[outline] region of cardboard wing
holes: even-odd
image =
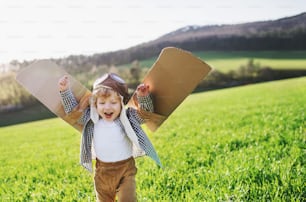
[[[151,113],[139,110],[140,115],[146,120],[146,123],[150,130],[155,131],[170,115],[195,88],[202,79],[212,70],[205,62],[194,56],[189,52],[176,48],[169,47],[162,50],[157,60],[153,65],[142,82],[149,85],[153,98],[155,113]],[[39,60],[25,68],[17,74],[16,80],[23,86],[52,112],[67,122],[81,132],[83,127],[76,122],[82,113],[76,110],[68,115],[65,114],[61,101],[58,88],[58,79],[65,75],[68,75],[70,82],[71,89],[77,100],[81,103],[85,103],[92,93],[73,77],[66,72],[65,70],[49,60]],[[138,107],[132,96],[128,104],[130,107]]]
[[[169,47],[162,50],[158,58],[142,81],[150,86],[150,92],[152,93],[154,101],[154,114],[148,114],[143,111],[145,119],[147,119],[146,124],[150,130],[155,131],[170,115],[183,101],[209,73],[212,68],[202,60],[196,57],[189,52],[173,47]],[[134,102],[135,99],[131,99],[128,104],[131,106],[137,107],[137,103]]]
[[[39,60],[30,65],[19,72],[16,77],[16,80],[24,87],[35,97],[42,103],[52,112],[67,122],[75,128],[80,131],[82,131],[82,126],[76,123],[82,112],[74,111],[68,115],[65,114],[61,100],[58,87],[58,81],[63,75],[68,75],[70,82],[70,86],[72,91],[76,98],[80,103],[83,98],[83,100],[89,98],[91,92],[79,82],[75,78],[68,74],[65,70],[49,60]]]

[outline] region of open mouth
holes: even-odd
[[[114,112],[107,113],[105,112],[104,114],[106,119],[107,117],[108,119],[112,117],[113,113]]]

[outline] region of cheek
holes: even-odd
[[[99,111],[100,111],[104,108],[100,105],[97,105],[96,109]]]
[[[120,113],[121,111],[121,104],[115,104],[117,105],[113,105],[113,109],[114,109],[116,113]]]
[[[117,105],[116,106],[116,110],[120,112],[121,110],[121,105],[119,104]]]

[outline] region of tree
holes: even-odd
[[[132,65],[130,69],[131,81],[131,83],[138,83],[140,82],[141,72],[141,68],[138,60],[136,60],[132,62]]]

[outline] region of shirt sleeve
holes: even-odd
[[[146,95],[148,96],[137,96],[138,103],[140,107],[140,109],[151,112],[155,111],[154,110],[153,102],[152,100],[152,96],[150,95]],[[128,108],[127,111],[128,116],[133,116],[138,123],[141,124],[145,123],[145,121],[139,114],[137,110],[138,109],[132,108]]]
[[[151,94],[150,94],[146,96],[137,96],[137,99],[141,109],[147,111],[152,112],[154,111],[154,107],[152,99]]]
[[[77,108],[79,103],[78,102],[70,89],[68,89],[68,90],[60,92],[61,99],[64,109],[64,110],[66,114],[69,114],[74,111],[73,110]],[[83,110],[81,115],[77,122],[81,124],[85,124],[88,120],[90,117],[90,109],[88,106],[87,108]]]
[[[64,108],[65,113],[67,114],[71,112],[72,112],[72,111],[78,104],[78,103],[75,97],[70,89],[64,91],[60,91],[61,100]]]

